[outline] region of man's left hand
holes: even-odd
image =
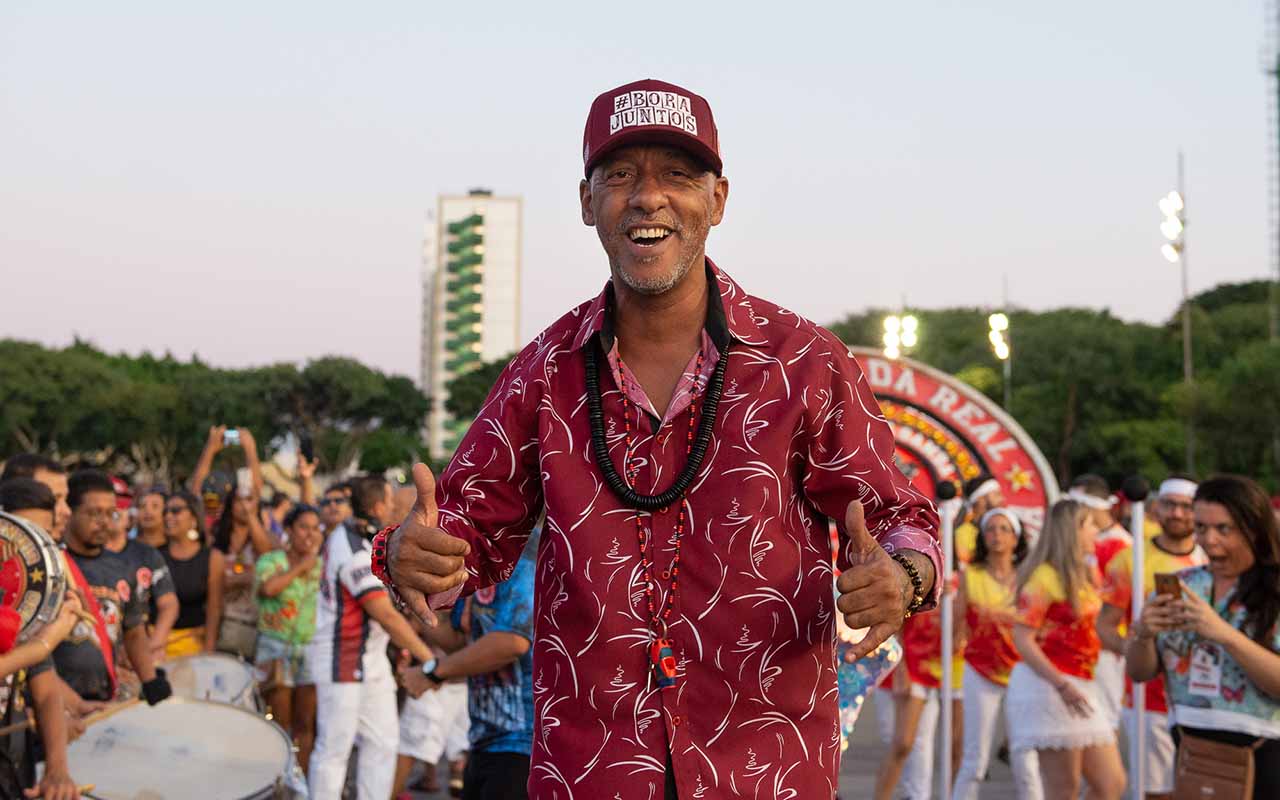
[[[401,684],[410,695],[415,698],[421,697],[426,692],[438,689],[440,685],[433,681],[423,673],[420,666],[414,665],[406,665],[399,668],[398,672]]]
[[[901,628],[913,597],[913,587],[905,569],[885,551],[870,534],[866,526],[862,504],[856,500],[848,505],[845,518],[845,529],[850,542],[850,565],[839,577],[836,584],[840,594],[837,605],[850,629],[868,629],[866,636],[851,648],[850,657],[856,661],[871,652]]]
[[[77,785],[72,779],[65,767],[49,767],[37,785],[25,790],[23,795],[27,798],[45,798],[45,800],[77,800],[80,796]]]

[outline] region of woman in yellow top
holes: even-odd
[[[979,521],[980,534],[976,540],[971,561],[961,574],[955,613],[956,641],[965,641],[963,676],[963,759],[955,780],[952,800],[977,800],[979,784],[988,767],[999,712],[1012,669],[1019,659],[1013,643],[1013,631],[1016,614],[1015,591],[1017,566],[1026,556],[1027,544],[1019,518],[1008,508],[995,508],[986,512]],[[1022,800],[1038,800],[1042,797],[1036,751],[1025,749],[1011,754],[1011,764],[1018,797]]]
[[[1018,571],[1017,617],[1012,638],[1021,660],[1011,671],[1006,700],[1006,714],[1012,752],[1037,750],[1045,797],[1049,800],[1077,800],[1083,775],[1089,800],[1120,800],[1125,788],[1125,773],[1115,741],[1115,733],[1105,715],[1093,676],[1101,645],[1094,625],[1101,607],[1098,572],[1091,559],[1099,527],[1083,505],[1073,500],[1060,500],[1050,510],[1047,523],[1033,551]]]

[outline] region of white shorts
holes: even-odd
[[[426,692],[419,698],[408,697],[401,711],[398,753],[433,765],[438,763],[443,754],[452,762],[469,749],[469,725],[467,684],[463,683],[446,683],[440,689]]]
[[[1106,718],[1095,682],[1067,675],[1063,677],[1070,682],[1087,698],[1092,710],[1088,717],[1079,717],[1069,711],[1055,688],[1024,663],[1018,663],[1012,671],[1005,699],[1006,720],[1011,750],[1040,749],[1075,749],[1115,743],[1115,731]]]
[[[1171,794],[1174,789],[1174,772],[1176,757],[1176,748],[1171,734],[1170,721],[1167,714],[1147,711],[1142,714],[1145,733],[1143,766],[1145,791],[1150,794]],[[1131,742],[1135,735],[1135,711],[1129,707],[1122,711],[1127,736]]]

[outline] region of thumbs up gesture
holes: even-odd
[[[448,591],[466,582],[468,576],[464,560],[470,549],[468,543],[447,533],[438,526],[438,509],[436,501],[434,476],[425,464],[419,463],[413,467],[413,477],[417,493],[415,505],[388,542],[387,563],[388,571],[397,591],[411,611],[427,625],[436,625],[436,617],[429,607],[427,599],[429,595]]]
[[[849,567],[838,577],[836,585],[840,594],[836,605],[851,629],[868,629],[866,636],[850,649],[850,657],[856,661],[871,652],[901,628],[914,595],[912,583],[904,568],[886,552],[870,534],[866,526],[862,504],[854,500],[847,508],[844,523],[851,553]],[[927,573],[922,570],[921,575],[925,589],[932,585],[932,563],[922,554],[911,562],[920,569],[927,564]]]

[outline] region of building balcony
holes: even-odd
[[[446,226],[448,233],[455,236],[463,234],[467,229],[476,227],[483,224],[483,216],[477,213],[460,220],[450,223]]]
[[[482,275],[476,272],[465,272],[456,278],[447,282],[446,287],[450,294],[455,294],[471,286],[481,283],[483,279]]]

